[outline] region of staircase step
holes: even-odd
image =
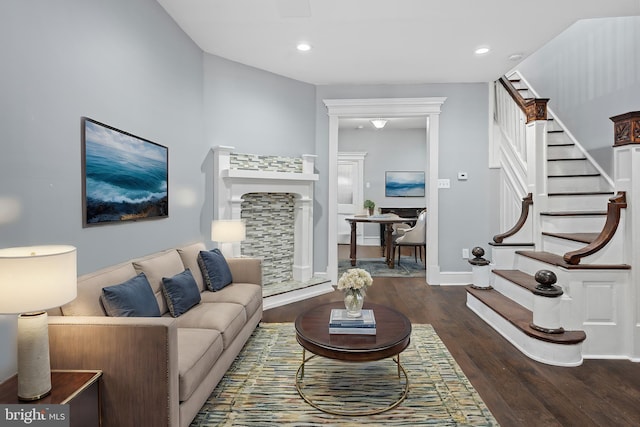
[[[564,192],[550,193],[547,195],[551,197],[554,196],[581,196],[602,195],[612,195],[615,193],[611,191],[590,191],[588,192]]]
[[[606,211],[559,211],[555,212],[541,212],[540,215],[545,216],[563,216],[561,217],[568,216],[604,216],[608,215]]]
[[[542,232],[542,235],[544,235],[558,238],[572,241],[581,243],[590,244],[598,237],[599,233],[562,233]]]
[[[594,173],[587,173],[565,174],[561,174],[547,175],[548,178],[574,178],[593,177],[597,177],[601,176],[601,174],[596,172]]]
[[[568,331],[558,334],[552,334],[544,333],[530,327],[533,320],[533,313],[494,290],[479,290],[469,286],[465,289],[472,295],[520,330],[530,337],[555,344],[571,345],[583,342],[586,338],[584,331]]]
[[[532,259],[551,265],[571,270],[593,270],[591,269],[603,270],[610,269],[615,270],[630,269],[629,264],[582,264],[574,265],[566,263],[561,255],[554,254],[549,252],[541,251],[516,251],[516,254]]]
[[[530,291],[534,290],[538,283],[536,282],[534,276],[518,270],[495,269],[491,271],[497,275],[517,285]]]

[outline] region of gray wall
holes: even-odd
[[[394,129],[384,128],[379,130],[363,128],[364,129],[339,129],[339,151],[352,152],[367,152],[364,162],[364,182],[370,182],[370,188],[364,188],[364,200],[369,199],[375,202],[376,207],[426,207],[426,197],[385,197],[385,171],[426,171],[426,129]],[[375,224],[364,224],[363,230],[365,236],[380,237],[380,227]]]
[[[439,197],[439,253],[441,272],[470,271],[470,265],[461,258],[461,249],[485,244],[491,239],[489,214],[490,210],[486,193],[490,175],[488,167],[488,85],[483,83],[471,84],[376,85],[358,85],[318,86],[316,98],[316,150],[320,179],[316,187],[315,216],[315,236],[327,236],[328,166],[328,115],[322,99],[394,98],[415,97],[447,97],[440,118],[440,178],[451,178],[451,189],[440,190]],[[315,260],[315,271],[325,271],[327,263],[327,239],[316,238],[314,242]],[[457,181],[457,171],[466,171],[469,176],[469,181]]]
[[[204,53],[204,120],[206,143],[209,148],[219,145],[233,146],[241,153],[287,156],[298,157],[303,154],[313,154],[315,150],[315,87],[311,85],[215,56]]]
[[[200,167],[208,151],[203,142],[202,97],[202,53],[154,0],[77,0],[39,1],[5,0],[0,3],[0,128],[2,133],[0,163],[0,241],[3,247],[56,243],[75,245],[78,249],[78,270],[83,273],[133,257],[202,238],[200,214],[203,208],[204,177]],[[82,229],[81,209],[81,116],[87,116],[166,146],[169,150],[169,177],[170,217],[166,219]],[[15,316],[4,316],[0,322],[0,381],[15,372],[15,344],[15,323]],[[19,207],[17,215],[3,215],[9,205]]]
[[[608,117],[639,109],[638,99],[640,92],[640,17],[632,17],[595,19],[579,21],[521,63],[517,68],[541,97],[550,98],[550,107],[600,165],[611,175],[612,165],[613,126]]]

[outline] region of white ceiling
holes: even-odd
[[[529,55],[578,20],[599,17],[640,15],[640,0],[302,0],[157,0],[183,30],[205,52],[311,84],[389,84],[493,81],[516,65],[518,61],[510,61],[509,56],[515,54]],[[301,40],[311,44],[312,50],[305,53],[297,52],[296,46]],[[491,52],[483,56],[474,55],[474,49],[484,45],[491,47]]]

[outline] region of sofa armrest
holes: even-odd
[[[177,324],[174,318],[141,318],[78,316],[49,316],[50,357],[52,369],[99,369],[103,371],[101,394],[102,398],[103,426],[177,426],[179,422]]]
[[[226,260],[230,268],[234,283],[250,283],[262,286],[262,260],[259,258],[227,258]]]

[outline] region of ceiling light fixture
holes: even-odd
[[[297,50],[301,51],[302,52],[306,52],[310,50],[311,50],[311,46],[307,43],[306,42],[302,42],[297,45]]]
[[[383,129],[387,122],[387,120],[381,119],[373,119],[375,120],[371,120],[371,122],[376,129]]]
[[[481,47],[479,47],[473,52],[477,55],[484,55],[490,52],[490,48],[485,46]]]
[[[522,59],[523,58],[523,54],[519,53],[516,53],[511,55],[507,58],[511,61],[518,61]]]

